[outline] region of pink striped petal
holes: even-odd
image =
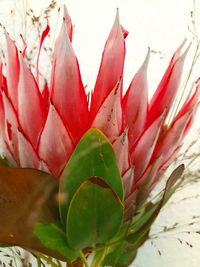
[[[42,97],[44,102],[44,104],[46,108],[47,111],[49,109],[50,101],[50,97],[48,85],[49,84],[45,83],[42,93]]]
[[[51,172],[48,167],[46,163],[44,161],[40,160],[40,164],[38,169],[47,173],[51,174]]]
[[[24,133],[31,143],[36,150],[38,143],[40,134],[44,126],[45,121],[46,117],[46,109],[44,105],[43,99],[35,80],[31,72],[24,62],[20,55],[20,76],[18,90],[18,102],[19,104],[18,109],[18,113],[19,121]]]
[[[194,118],[198,108],[198,101],[200,97],[200,84],[198,84],[194,92],[191,96],[188,97],[177,115],[174,120],[175,121],[179,119],[182,116],[188,112],[193,109],[194,111],[189,121],[188,122],[184,132],[184,137],[187,134],[191,127],[194,121]]]
[[[7,142],[8,133],[8,129],[6,124],[5,121],[5,116],[4,101],[6,101],[7,100],[3,100],[3,98],[2,94],[6,94],[0,90],[0,155],[2,158],[6,158],[10,164],[14,167],[17,167],[17,163],[12,154],[10,150],[10,148]],[[2,89],[3,85],[0,80],[1,85],[0,86]],[[5,95],[3,96],[6,97]],[[12,145],[11,148],[13,147]],[[1,73],[2,75],[2,72]],[[8,113],[8,110],[7,111]]]
[[[129,32],[121,25],[121,29],[124,37],[124,39],[128,36]]]
[[[182,71],[184,62],[186,56],[190,46],[188,46],[188,47],[184,53],[180,57],[181,49],[185,42],[178,48],[178,49],[173,56],[167,69],[159,85],[150,102],[149,107],[148,125],[150,125],[165,109],[167,113],[168,113],[172,105],[177,93],[180,84]]]
[[[5,145],[5,116],[3,100],[2,96],[2,92],[0,89],[0,154],[2,158],[2,156],[4,151]],[[1,69],[2,69],[0,65],[0,83],[1,83],[1,72],[2,74]],[[1,84],[0,84],[0,88],[1,88]]]
[[[185,129],[186,129],[188,123],[193,115],[193,110],[191,110],[185,114],[175,121],[162,137],[159,140],[156,146],[152,159],[153,162],[154,158],[160,157],[164,158],[161,165],[166,164],[177,150],[181,143],[183,139]]]
[[[95,127],[100,129],[110,140],[111,142],[115,141],[117,137],[121,134],[122,130],[122,111],[120,97],[120,93],[121,81],[119,81],[111,92],[105,100],[98,112],[93,122],[91,127]]]
[[[3,73],[3,64],[0,59],[0,91],[4,91],[6,94],[7,95],[8,95],[7,80]]]
[[[100,67],[95,86],[93,96],[92,94],[91,110],[91,114],[92,120],[100,108],[102,104],[116,84],[117,82],[123,74],[125,50],[124,30],[121,29],[119,18],[119,12],[117,12],[114,24],[105,45]],[[121,97],[121,91],[120,94]]]
[[[155,161],[151,163],[143,174],[134,184],[132,188],[132,192],[139,189],[143,191],[142,192],[144,195],[145,193],[148,195],[150,191],[150,189],[155,180],[158,175],[158,172],[162,162],[162,157],[159,157],[155,159]]]
[[[128,169],[124,174],[122,178],[122,181],[124,190],[125,198],[127,198],[130,194],[132,191],[133,184],[134,180],[134,171],[132,167]]]
[[[0,136],[4,138],[3,139],[5,138],[5,116],[4,105],[2,96],[2,92],[0,89]]]
[[[138,180],[143,173],[147,167],[149,163],[151,158],[157,141],[163,124],[164,114],[162,114],[146,129],[131,150],[131,160],[134,167],[134,173],[136,181]]]
[[[123,99],[122,103],[122,107],[124,112],[125,120],[125,126],[128,127],[129,131],[129,139],[130,147],[132,147],[135,142],[142,132],[143,132],[145,124],[146,124],[148,107],[148,95],[147,74],[147,70],[150,54],[150,50],[148,50],[148,53],[143,64],[134,77]]]
[[[40,162],[40,161],[35,151],[29,141],[27,140],[26,139],[21,132],[18,131],[18,141],[19,159],[20,167],[25,168],[33,168],[38,169]]]
[[[73,27],[72,22],[67,9],[65,5],[64,6],[64,17],[66,25],[69,38],[72,43],[73,30]]]
[[[8,95],[15,109],[16,110],[17,110],[18,104],[18,91],[19,71],[19,64],[18,51],[14,43],[9,36],[8,33],[5,32],[7,45],[7,52],[8,56],[7,61],[7,81],[8,91]]]
[[[3,73],[3,63],[1,61],[0,59],[0,84],[1,92],[4,86],[4,83],[5,79]]]
[[[5,142],[8,144],[10,152],[11,152],[14,157],[16,162],[18,162],[18,138],[17,134],[19,126],[17,118],[13,107],[10,101],[3,91],[2,96],[4,106],[5,116],[4,126],[5,132]]]
[[[76,143],[80,137],[84,134],[88,127],[88,106],[85,91],[81,79],[79,67],[78,62],[70,42],[67,32],[65,23],[63,22],[62,28],[55,45],[52,76],[52,82],[50,88],[51,96],[53,103],[55,107],[62,119],[66,127],[70,133],[73,138],[73,141]]]
[[[22,52],[22,56],[24,59],[26,55],[27,45],[27,44],[24,39],[21,33],[20,36],[22,40],[23,46]]]
[[[40,40],[39,50],[38,52],[36,64],[36,80],[39,85],[39,62],[41,50],[43,43],[47,36],[50,30],[50,28],[47,20],[47,25],[45,29],[42,33]]]
[[[125,131],[117,138],[113,144],[113,148],[115,152],[116,157],[118,165],[121,175],[122,175],[127,171],[130,166],[129,155],[129,149],[128,136],[128,132],[126,128]]]
[[[67,131],[59,115],[53,105],[50,105],[50,107],[46,123],[40,139],[39,148],[38,152],[41,159],[45,162],[52,173],[55,177],[58,177],[63,169],[73,150],[73,146],[71,140]]]

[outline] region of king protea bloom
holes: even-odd
[[[15,167],[39,169],[50,173],[57,178],[61,176],[65,166],[82,136],[91,128],[97,128],[101,130],[113,145],[122,179],[126,200],[130,197],[141,187],[145,185],[147,194],[151,191],[162,173],[173,159],[192,123],[197,104],[200,91],[200,87],[197,83],[195,90],[189,95],[171,123],[167,124],[166,119],[175,100],[180,83],[182,70],[188,48],[181,54],[185,41],[175,52],[163,77],[151,100],[148,100],[147,71],[150,54],[149,50],[142,65],[133,78],[128,89],[124,95],[123,86],[123,74],[125,54],[125,39],[129,33],[120,24],[118,11],[112,28],[105,45],[99,70],[94,88],[89,97],[85,92],[77,59],[72,46],[72,24],[70,18],[65,8],[63,23],[55,44],[52,62],[51,78],[48,84],[41,88],[39,81],[39,58],[43,42],[50,29],[48,24],[41,37],[35,76],[25,62],[25,50],[20,52],[7,33],[5,33],[7,44],[7,65],[5,69],[1,63],[0,76],[0,134],[1,156],[9,161]]]

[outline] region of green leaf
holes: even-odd
[[[12,245],[2,242],[0,242],[0,246],[1,248],[8,247],[12,246]]]
[[[146,207],[136,221],[134,221],[131,227],[131,233],[127,236],[127,240],[131,243],[137,244],[135,245],[138,246],[143,242],[144,242],[145,237],[148,233],[152,224],[153,224],[159,213],[164,204],[165,204],[174,192],[176,190],[177,186],[175,185],[177,181],[181,176],[184,170],[184,165],[181,165],[175,169],[170,176],[167,182],[161,199],[157,202],[155,204],[151,203],[148,205]]]
[[[124,267],[128,266],[132,263],[135,258],[137,254],[137,249],[131,244],[125,241],[121,241],[123,242],[119,244],[111,247],[110,250],[104,260],[102,264],[102,266],[113,266]]]
[[[105,257],[101,265],[104,266],[112,266],[125,267],[130,265],[134,260],[137,254],[138,249],[148,238],[149,229],[156,218],[159,212],[162,207],[173,193],[179,184],[181,182],[176,183],[178,179],[181,175],[184,169],[183,164],[173,171],[173,172],[168,180],[163,194],[159,201],[154,204],[150,202],[140,208],[140,210],[134,218],[128,237],[124,236],[124,241],[122,238],[121,242],[112,245],[106,248],[106,258],[105,255],[105,249],[101,251],[97,250],[97,260],[100,253]]]
[[[133,262],[137,255],[137,249],[136,249],[130,245],[128,245],[124,247],[121,254],[120,254],[117,262],[117,266],[120,267],[126,267],[128,266]]]
[[[107,241],[117,234],[122,222],[123,216],[123,205],[120,199],[113,193],[111,189],[107,187],[103,187],[100,185],[88,180],[88,181],[83,182],[74,195],[70,205],[67,217],[67,235],[68,241],[71,247],[75,249],[80,250],[86,247],[94,245],[99,243],[103,243]]]
[[[65,201],[60,201],[59,206],[61,219],[64,225],[65,225],[68,210],[70,202],[74,194],[77,189],[82,183],[90,178],[95,176],[100,177],[106,182],[122,201],[123,199],[123,189],[121,179],[114,152],[111,144],[104,134],[99,130],[92,127],[82,138],[79,142],[75,150],[67,164],[64,171],[60,181],[60,195],[64,196]]]
[[[6,158],[4,158],[0,157],[0,166],[6,167],[10,167],[10,164]]]
[[[105,266],[101,264],[104,260],[105,257],[107,253],[107,247],[105,248],[96,250],[94,254],[93,253],[92,261],[90,267],[103,266]]]
[[[65,232],[58,226],[55,224],[43,225],[45,224],[37,224],[35,230],[35,234],[44,246],[48,248],[58,252],[65,257],[70,260],[74,260],[78,257],[79,253],[79,252],[74,250],[69,246],[67,241]]]
[[[41,171],[33,169],[11,168],[0,166],[0,213],[1,215],[0,220],[1,224],[0,231],[0,242],[8,244],[12,246],[17,245],[21,247],[26,248],[43,253],[47,255],[55,257],[62,260],[64,257],[53,251],[48,249],[41,244],[34,234],[34,228],[37,223],[49,224],[57,222],[59,219],[59,212],[55,200],[58,193],[58,181],[53,177],[51,175]]]

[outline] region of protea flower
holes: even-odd
[[[118,11],[112,28],[105,45],[99,70],[94,89],[87,97],[82,81],[78,62],[72,46],[72,23],[66,9],[60,32],[56,41],[53,55],[51,77],[50,82],[41,88],[39,84],[39,59],[42,43],[49,31],[49,25],[42,34],[39,50],[35,77],[25,62],[25,51],[20,52],[6,32],[7,50],[7,65],[5,71],[1,63],[0,78],[1,87],[0,96],[0,122],[1,156],[9,161],[12,167],[19,168],[31,168],[41,170],[50,174],[58,179],[63,175],[63,171],[77,145],[85,134],[92,129],[98,129],[108,139],[114,150],[123,185],[125,196],[125,217],[127,221],[135,213],[132,204],[136,199],[137,194],[141,193],[137,199],[146,199],[163,172],[173,159],[192,124],[200,91],[200,87],[198,83],[193,93],[189,95],[176,116],[170,124],[165,123],[171,109],[179,87],[183,65],[188,49],[181,55],[181,51],[185,42],[176,50],[162,79],[151,100],[148,100],[147,69],[150,55],[149,50],[141,67],[135,75],[128,89],[124,95],[123,86],[123,73],[125,53],[125,39],[129,33],[120,24]]]

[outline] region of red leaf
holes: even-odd
[[[100,108],[102,104],[113,89],[116,84],[120,78],[123,74],[124,62],[125,54],[125,50],[124,29],[123,32],[120,25],[119,16],[118,10],[117,12],[114,24],[105,45],[99,70],[95,86],[93,96],[92,94],[91,111],[91,118],[93,119]],[[120,97],[122,92],[121,93],[122,87],[120,90]]]
[[[143,131],[146,123],[147,118],[148,104],[148,95],[147,74],[147,70],[150,54],[150,50],[148,50],[148,53],[143,64],[134,77],[123,99],[122,103],[122,107],[124,112],[125,120],[125,126],[128,127],[128,130],[130,147],[132,147],[134,143],[135,143],[137,139]]]
[[[72,22],[67,9],[65,5],[64,6],[64,17],[67,28],[69,38],[72,43],[73,30],[73,27]]]
[[[47,114],[46,108],[37,84],[31,72],[26,65],[20,55],[20,76],[18,88],[18,104],[19,102],[18,111],[18,118],[23,131],[35,149],[36,149],[42,129],[43,129],[46,117],[46,112]]]
[[[113,144],[113,149],[114,149],[117,161],[120,172],[121,176],[122,175],[127,171],[130,166],[129,155],[129,150],[128,135],[128,131],[126,128],[125,131],[117,138]]]
[[[22,133],[18,131],[18,143],[19,157],[20,167],[25,168],[27,167],[32,168],[38,169],[39,168],[40,160],[32,146],[29,142],[23,135]]]
[[[151,161],[153,162],[155,158],[160,157],[162,157],[161,167],[169,161],[175,153],[179,147],[182,141],[184,136],[184,132],[189,121],[190,121],[193,111],[194,110],[189,111],[174,122],[161,137],[158,141]]]
[[[134,167],[134,171],[135,179],[139,179],[147,167],[149,163],[153,153],[156,143],[158,139],[163,122],[164,116],[166,114],[162,114],[146,129],[131,150],[131,160]]]
[[[55,107],[62,119],[66,127],[70,132],[74,142],[76,143],[83,134],[84,134],[88,127],[88,106],[85,91],[82,82],[78,62],[72,47],[68,36],[66,26],[64,21],[61,30],[55,45],[55,49],[54,54],[53,63],[52,80],[50,88],[51,96],[53,103]]]
[[[39,85],[39,62],[41,50],[43,43],[48,34],[50,30],[50,28],[47,20],[47,25],[45,29],[42,33],[42,35],[40,41],[39,49],[37,57],[36,68],[36,80]]]
[[[193,109],[195,109],[191,117],[191,118],[188,123],[185,130],[184,135],[187,134],[187,133],[192,125],[197,108],[198,102],[200,95],[200,85],[199,83],[196,87],[196,88],[192,95],[189,95],[185,102],[176,116],[173,123],[174,123],[182,116],[188,112]]]
[[[121,134],[122,130],[122,111],[120,99],[120,95],[121,79],[120,82],[119,80],[114,88],[105,100],[99,110],[95,117],[91,127],[95,127],[100,129],[109,139],[112,142]]]
[[[177,93],[181,79],[181,77],[184,61],[190,46],[188,47],[184,53],[180,57],[181,50],[185,42],[183,42],[179,48],[177,50],[173,56],[167,69],[159,85],[150,102],[149,106],[148,125],[150,125],[165,109],[167,113],[168,113],[172,105]]]
[[[71,140],[67,131],[59,115],[53,105],[50,105],[49,111],[45,126],[43,131],[41,135],[38,152],[41,159],[45,162],[52,173],[55,177],[58,177],[63,169],[73,150],[73,146]]]
[[[7,97],[3,91],[2,96],[4,106],[5,116],[4,126],[5,132],[5,141],[8,145],[9,149],[15,160],[18,164],[18,138],[17,133],[19,126],[15,111],[10,101]]]
[[[122,177],[123,187],[124,188],[125,200],[130,194],[133,186],[134,180],[134,170],[131,166],[124,174]]]
[[[8,34],[8,33],[5,32],[7,45],[7,51],[8,55],[7,64],[7,83],[8,95],[15,109],[16,111],[18,107],[18,91],[19,71],[19,64],[18,51],[14,43],[10,38]]]

